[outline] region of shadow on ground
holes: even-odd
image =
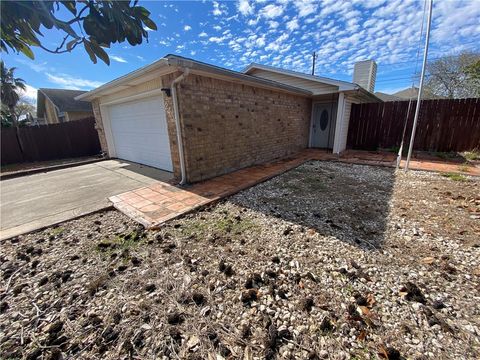
[[[105,166],[106,168],[110,170],[116,171],[122,174],[131,178],[141,180],[145,182],[161,181],[166,182],[170,181],[173,177],[173,173],[165,170],[163,170],[145,165],[132,162],[125,160],[120,160],[118,159],[108,164],[104,162],[100,164]]]
[[[313,229],[325,236],[332,236],[338,239],[355,245],[365,250],[374,250],[382,248],[389,214],[389,204],[392,196],[395,180],[394,169],[388,168],[320,161],[311,161],[271,180],[251,188],[235,196],[231,197],[228,201],[241,206],[300,225],[306,230]]]

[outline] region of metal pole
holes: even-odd
[[[409,101],[407,112],[402,134],[401,142],[397,156],[396,170],[398,170],[400,166],[403,150],[405,136],[406,134],[406,130],[408,122],[408,120],[411,108],[412,100],[412,98],[410,98]],[[412,84],[412,92],[414,88],[414,87]]]
[[[313,58],[312,71],[312,75],[315,75],[315,68],[316,56],[316,52],[313,53]]]
[[[413,148],[416,130],[418,119],[419,114],[421,97],[423,89],[423,83],[427,60],[430,33],[431,21],[433,6],[433,0],[430,0],[429,13],[428,13],[426,34],[424,54],[421,73],[419,88],[416,107],[413,125],[408,154],[404,170],[404,173],[408,171],[409,164]]]

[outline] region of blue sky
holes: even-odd
[[[151,13],[151,17],[158,25],[158,31],[149,31],[149,42],[133,48],[127,44],[115,44],[109,51],[112,65],[108,66],[101,62],[92,64],[85,52],[79,47],[69,54],[53,55],[34,48],[36,58],[32,61],[21,54],[1,54],[8,67],[17,66],[17,75],[28,81],[30,96],[40,87],[91,89],[154,61],[169,53],[176,54],[236,70],[241,70],[251,62],[256,62],[310,73],[313,50],[319,54],[315,74],[350,81],[354,62],[373,58],[378,64],[378,70],[376,90],[390,93],[410,86],[415,69],[424,5],[424,0],[380,0],[270,1],[140,1]],[[436,0],[434,5],[430,57],[434,59],[446,54],[456,54],[463,50],[480,51],[480,0]],[[54,31],[45,31],[44,44],[54,49],[60,35]],[[421,68],[418,62],[417,71]]]

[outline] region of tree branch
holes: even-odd
[[[66,40],[71,36],[67,34],[63,39],[63,40],[60,45],[56,48],[55,52],[59,51],[62,47],[63,48],[64,45],[66,41]]]
[[[66,23],[69,24],[69,25],[80,20],[83,20],[85,17],[82,18],[81,16],[84,11],[88,8],[89,8],[89,5],[87,4],[80,10],[76,17],[71,20],[70,20]]]
[[[63,46],[65,42],[69,35],[67,35],[62,42],[62,44],[54,50],[49,49],[45,47],[44,47],[40,42],[39,47],[46,51],[50,53],[56,54],[60,54],[70,52],[78,45],[84,42],[84,38],[79,39],[79,41],[77,42],[69,49],[60,50]]]

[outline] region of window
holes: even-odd
[[[323,131],[327,128],[329,119],[328,111],[325,109],[324,109],[321,114],[320,119],[320,129]]]

